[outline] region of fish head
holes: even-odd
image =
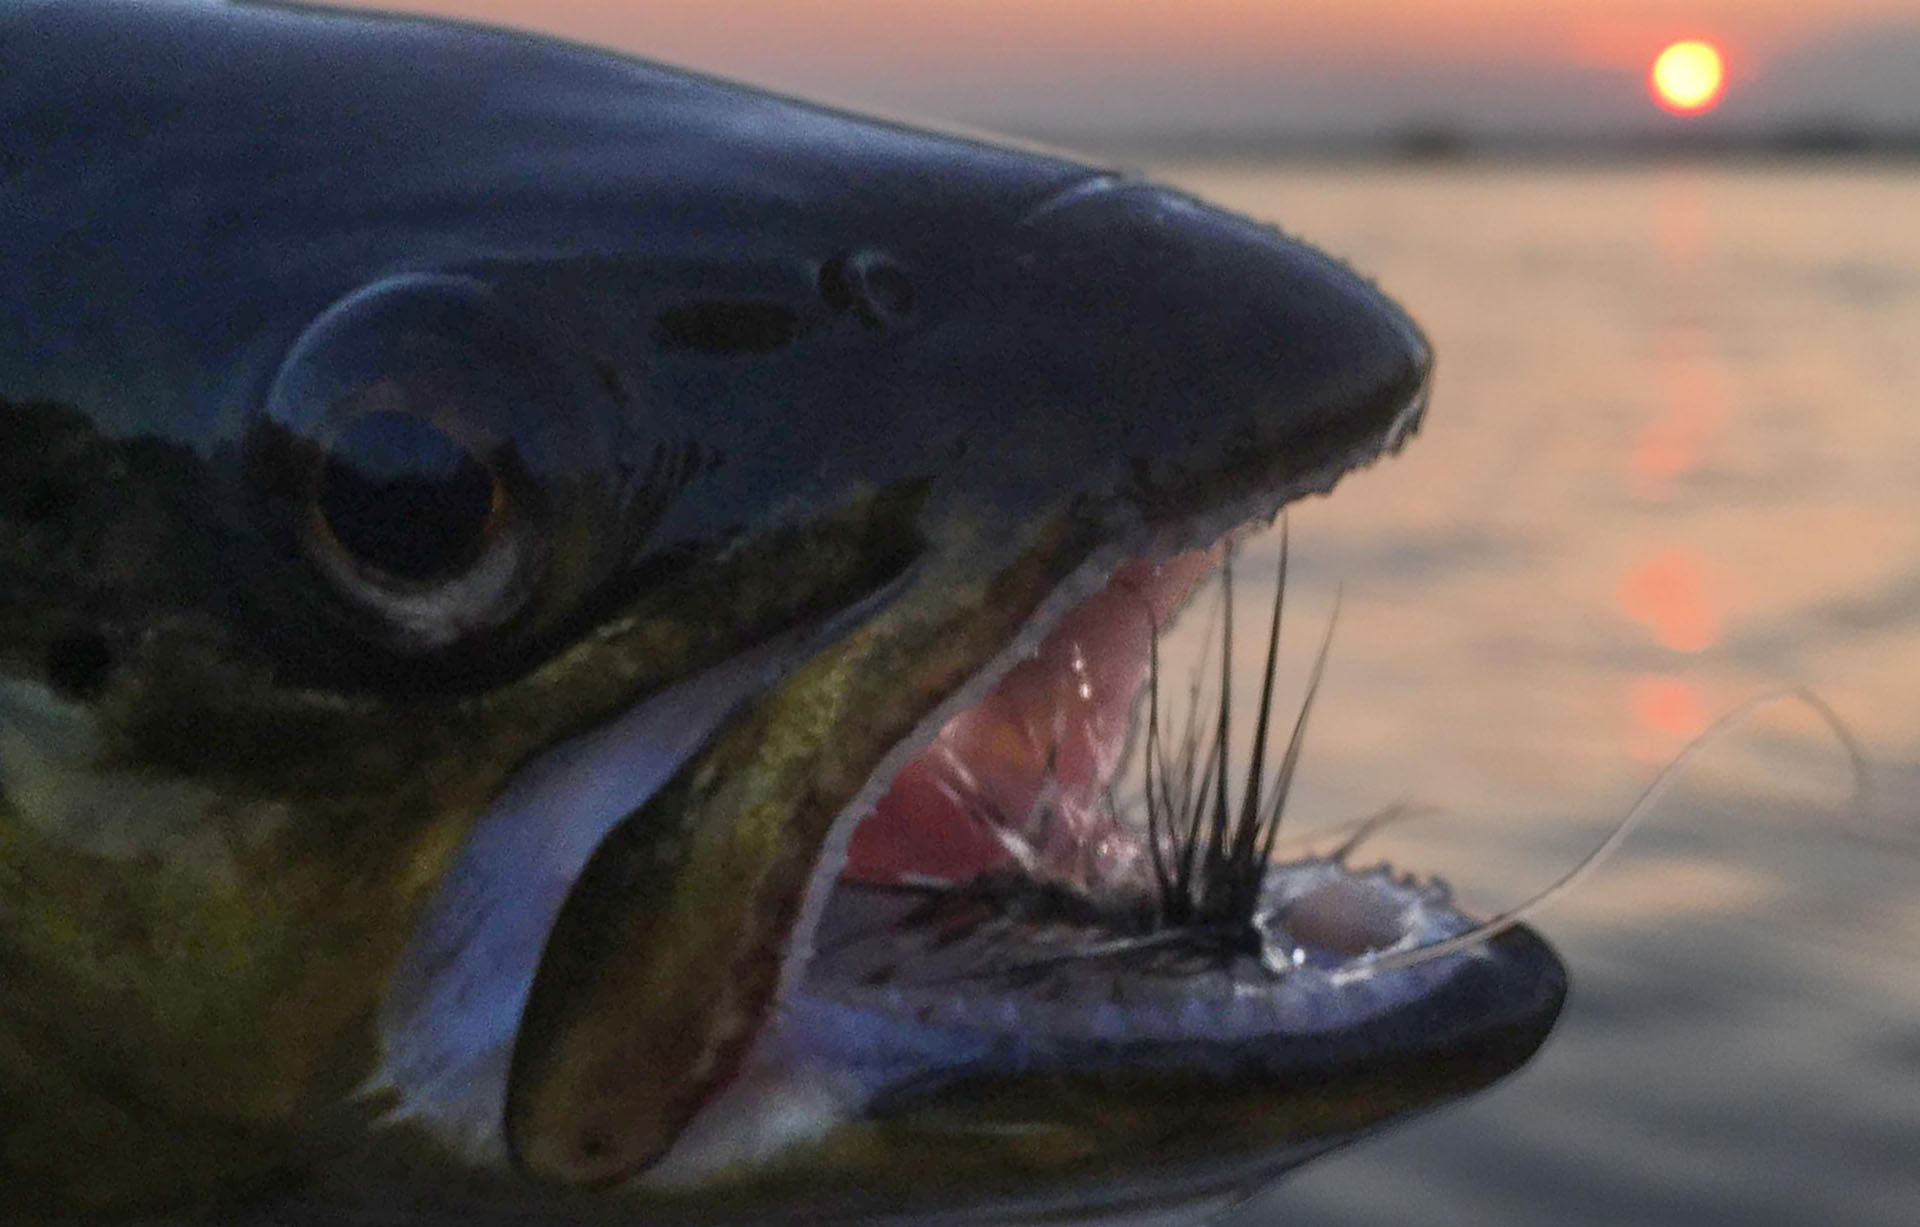
[[[899,891],[1008,878],[953,800],[914,799],[932,753],[981,777],[1103,790],[1127,740],[1153,637],[1231,533],[1404,442],[1423,414],[1431,355],[1415,324],[1366,281],[1302,243],[1172,190],[1061,157],[879,123],[588,50],[468,27],[257,6],[28,4],[0,19],[1,107],[24,152],[0,183],[16,225],[0,269],[10,322],[0,352],[0,1060],[7,1190],[30,1213],[350,1212],[726,1218],[1052,1215],[1215,1198],[1517,1067],[1546,1035],[1565,985],[1551,951],[1523,929],[1456,956],[1361,982],[1128,962],[1008,986],[1005,970],[1060,951],[1026,889],[968,892],[1000,934],[990,950],[935,941]],[[1466,923],[1417,882],[1306,862],[1276,877],[1300,951],[1387,948]],[[1004,731],[1065,730],[1042,764],[1008,768]],[[1110,916],[1067,926],[1096,944]]]

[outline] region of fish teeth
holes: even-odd
[[[1239,1042],[1294,1033],[1308,1034],[1340,1029],[1375,1015],[1451,974],[1447,959],[1430,964],[1348,979],[1337,978],[1334,969],[1306,966],[1277,979],[1262,972],[1210,969],[1191,976],[1130,982],[1117,994],[1114,974],[1081,964],[1056,970],[1050,996],[1027,990],[960,991],[890,986],[839,991],[834,999],[865,1013],[874,1024],[849,1037],[866,1058],[885,1063],[890,1052],[932,1043],[944,1053],[957,1041],[989,1045],[1020,1064],[1044,1061],[1063,1044],[1115,1045],[1137,1042]],[[1364,955],[1342,966],[1347,972],[1366,966]],[[1410,941],[1431,940],[1410,934]]]
[[[1275,1003],[1269,995],[1263,994],[1258,995],[1236,991],[1226,1009],[1223,1020],[1223,1038],[1240,1038],[1260,1033],[1268,1030],[1275,1015]]]

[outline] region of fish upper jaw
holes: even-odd
[[[1010,230],[955,237],[965,267],[944,270],[934,252],[900,248],[905,268],[927,261],[928,320],[907,330],[875,376],[899,381],[899,392],[877,398],[904,421],[927,422],[926,439],[956,442],[952,481],[982,511],[1030,515],[1068,493],[1105,502],[1109,542],[1144,527],[1162,536],[1159,553],[1209,544],[1230,526],[1274,509],[1275,498],[1330,487],[1340,474],[1402,445],[1424,414],[1433,357],[1426,339],[1400,307],[1352,270],[1300,241],[1164,187],[1096,171],[1039,204]],[[950,278],[954,296],[946,316],[936,298]]]

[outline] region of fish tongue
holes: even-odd
[[[1121,566],[1103,589],[1069,612],[1030,658],[1014,666],[981,701],[955,717],[894,779],[888,792],[853,834],[843,879],[883,883],[921,875],[957,882],[1013,863],[1013,851],[1061,872],[1091,853],[1108,857],[1136,850],[1137,841],[1103,821],[1099,801],[1125,750],[1135,697],[1148,677],[1152,637],[1219,558],[1218,549],[1193,550],[1160,562],[1134,561]]]

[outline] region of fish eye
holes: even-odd
[[[390,648],[419,657],[520,626],[558,600],[555,557],[567,553],[576,578],[595,543],[559,539],[565,525],[598,524],[604,517],[568,513],[572,504],[594,495],[594,469],[612,450],[596,431],[606,423],[575,381],[484,287],[464,278],[413,275],[388,279],[349,295],[317,317],[291,346],[249,431],[250,467],[276,539],[322,581],[321,590],[350,624]]]
[[[361,416],[340,433],[318,464],[313,504],[317,530],[374,577],[394,585],[437,583],[471,567],[497,532],[509,502],[500,477],[480,456],[429,421],[397,411],[381,410]]]

